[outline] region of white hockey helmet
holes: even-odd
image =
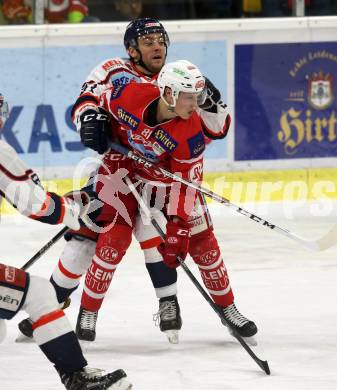
[[[199,93],[203,91],[205,84],[205,80],[202,74],[199,69],[195,65],[190,62],[186,60],[181,60],[169,63],[168,63],[162,68],[158,76],[157,82],[160,90],[160,94],[166,104],[172,107],[176,106],[176,101],[180,92],[195,93]],[[164,92],[166,87],[170,88],[172,92],[173,102],[171,105],[165,100],[164,96]]]

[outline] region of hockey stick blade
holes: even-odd
[[[214,200],[232,209],[238,213],[267,228],[273,230],[290,239],[313,251],[321,251],[327,249],[337,243],[337,225],[328,233],[318,240],[307,240],[293,233],[286,229],[276,225],[249,211],[232,203],[227,199],[193,182],[188,181],[173,173],[159,166],[155,163],[143,156],[137,154],[123,146],[118,144],[113,143],[109,146],[114,150],[144,166],[146,168],[159,170],[164,176],[181,183],[196,190]]]
[[[220,317],[222,324],[226,325],[231,331],[234,337],[238,340],[241,345],[251,357],[264,372],[268,375],[270,375],[270,371],[269,367],[268,362],[260,359],[258,357],[226,319],[223,312],[219,308],[213,301],[182,259],[178,255],[177,259],[183,269],[194,285],[209,304],[216,313]],[[145,203],[143,199],[137,191],[134,184],[131,181],[128,176],[125,176],[125,181],[128,186],[133,194],[144,214],[150,219],[151,223],[161,238],[165,241],[165,234],[162,229],[158,223],[152,215],[148,207]]]
[[[210,305],[216,313],[220,318],[222,323],[230,329],[233,335],[250,356],[262,370],[268,375],[270,375],[270,370],[268,362],[260,359],[248,345],[245,341],[231,325],[227,320],[224,315],[224,314],[213,301],[187,266],[182,260],[178,258],[178,260],[183,269],[190,279],[205,299]]]
[[[337,224],[335,224],[327,234],[323,236],[318,240],[316,242],[320,251],[326,250],[327,249],[331,247],[337,243]]]

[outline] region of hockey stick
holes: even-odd
[[[64,236],[64,234],[70,229],[66,226],[65,226],[51,239],[29,260],[21,267],[22,270],[26,270],[34,264],[47,250],[57,242],[60,238]]]
[[[69,229],[66,225],[51,239],[33,256],[20,268],[25,271],[35,263],[42,255],[62,237]],[[16,342],[22,342],[26,339],[32,339],[33,337],[32,321],[29,317],[19,322],[18,327],[20,332],[18,337],[16,338]],[[68,308],[72,300],[68,297],[64,302],[62,308],[63,309]]]
[[[21,267],[22,270],[26,270],[36,262],[43,254],[61,238],[63,237],[65,233],[69,230],[72,230],[67,226],[65,226],[51,239],[29,260]],[[72,191],[66,194],[67,195],[71,193],[74,194],[77,192],[75,191]],[[83,216],[81,212],[81,219],[85,214],[87,210],[84,213],[82,209],[83,214]],[[80,194],[80,191],[77,191],[79,194]]]
[[[262,218],[243,208],[232,203],[227,199],[197,184],[184,179],[177,175],[161,167],[150,160],[142,156],[140,156],[121,145],[113,143],[109,146],[114,150],[144,166],[145,168],[156,169],[160,171],[165,177],[168,177],[175,181],[179,182],[200,192],[214,200],[232,209],[238,213],[247,217],[253,221],[279,233],[314,251],[321,251],[327,249],[337,243],[337,224],[326,234],[318,240],[307,240],[293,233],[286,229],[276,225]]]
[[[231,325],[227,320],[224,315],[223,311],[216,305],[190,270],[183,260],[178,256],[177,259],[183,269],[194,285],[219,317],[223,325],[227,326],[231,331],[233,335],[252,358],[263,371],[268,375],[270,375],[270,371],[269,367],[268,362],[260,359],[258,357],[247,344],[245,341]],[[151,213],[149,209],[131,181],[128,176],[125,176],[126,183],[130,189],[144,213],[150,220],[152,225],[156,230],[160,237],[165,241],[165,235],[163,231]]]

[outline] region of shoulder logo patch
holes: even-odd
[[[187,140],[189,146],[191,159],[192,158],[194,158],[201,154],[205,149],[205,143],[204,136],[201,130],[197,134]]]

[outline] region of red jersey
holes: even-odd
[[[114,135],[120,143],[135,151],[139,152],[146,157],[158,161],[162,167],[181,176],[186,180],[201,182],[203,169],[203,153],[205,149],[205,139],[202,129],[202,122],[199,114],[195,112],[186,120],[177,117],[153,126],[149,124],[150,105],[160,98],[159,88],[151,84],[131,83],[107,90],[102,96],[103,107],[113,115],[120,125],[118,129],[114,129]],[[168,213],[186,219],[194,205],[195,193],[196,192],[179,185],[179,198],[174,184],[169,201]],[[171,179],[164,178],[159,172],[147,171],[143,168],[135,172],[144,180],[168,183]]]

